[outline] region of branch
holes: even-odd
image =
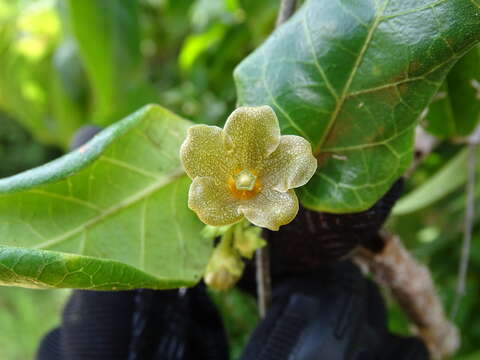
[[[367,250],[361,250],[358,256],[358,260],[369,268],[374,277],[375,281],[389,289],[393,297],[407,314],[419,335],[424,339],[434,359],[441,359],[455,352],[459,348],[460,342],[458,329],[446,318],[442,304],[438,297],[428,268],[418,263],[405,248],[398,237],[383,235],[385,246],[381,253],[375,254]]]
[[[256,271],[257,291],[258,303],[260,318],[264,318],[267,310],[270,304],[271,298],[271,285],[270,264],[268,244],[266,246],[258,250],[256,254]]]
[[[268,243],[262,248],[256,251],[256,270],[257,290],[258,304],[260,316],[262,319],[265,315],[271,299],[271,280],[270,269],[269,248]],[[276,28],[283,24],[294,13],[296,6],[296,0],[282,0],[276,22]]]
[[[405,174],[405,177],[409,177],[429,154],[435,149],[439,142],[437,138],[430,134],[425,131],[421,125],[416,126],[414,161],[413,159],[412,164]]]
[[[476,169],[477,149],[480,136],[479,127],[470,138],[470,142],[468,146],[469,151],[468,158],[468,176],[466,188],[466,204],[464,224],[463,235],[464,233],[462,246],[461,259],[459,265],[458,276],[455,300],[452,308],[451,317],[453,319],[457,316],[461,301],[465,293],[466,286],[466,282],[473,228],[474,223],[475,197]]]

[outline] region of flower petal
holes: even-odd
[[[258,107],[241,107],[236,109],[228,118],[224,127],[224,131],[229,141],[226,146],[232,148],[238,169],[256,169],[259,163],[276,149],[280,140],[280,132],[278,120],[272,108],[268,106],[260,106]]]
[[[262,167],[261,180],[264,185],[281,192],[284,192],[290,189],[302,186],[306,184],[314,174],[317,168],[317,159],[313,156],[310,142],[299,136],[289,135],[285,135],[280,138],[280,143],[276,150],[265,160]]]
[[[196,177],[192,183],[189,190],[189,197],[188,204],[189,208],[195,212],[203,223],[214,226],[220,226],[232,224],[242,219],[243,217],[238,208],[239,204],[238,200],[234,198],[225,184],[216,182],[214,178],[208,177]]]
[[[239,209],[251,223],[258,226],[267,228],[271,230],[278,230],[281,225],[289,224],[295,217],[299,208],[298,199],[293,189],[286,192],[281,192],[270,189],[264,189],[254,198],[241,204]]]
[[[225,179],[231,171],[232,166],[231,158],[226,152],[223,140],[224,136],[221,128],[215,126],[199,125],[194,125],[189,128],[187,137],[181,147],[180,151],[180,155],[183,166],[188,176],[193,179],[198,176],[204,176],[213,177],[217,179]]]

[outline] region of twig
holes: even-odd
[[[270,268],[269,249],[268,243],[262,248],[256,251],[256,270],[257,290],[258,304],[260,317],[263,318],[270,303],[271,297],[271,281]],[[276,28],[283,24],[294,12],[296,7],[296,0],[282,0],[280,6],[276,22]]]
[[[428,268],[418,263],[405,248],[397,236],[382,234],[385,246],[381,253],[375,254],[367,250],[362,250],[359,254],[357,259],[366,264],[377,282],[390,290],[393,297],[407,314],[414,325],[416,330],[426,343],[434,359],[441,359],[455,352],[460,344],[458,329],[447,319],[441,302],[438,297]]]
[[[404,176],[408,178],[416,169],[422,162],[435,148],[439,142],[437,138],[429,134],[423,129],[421,125],[416,126],[415,143],[415,148],[414,159],[411,166],[406,172]]]
[[[256,251],[256,270],[257,290],[258,304],[260,317],[264,318],[269,305],[271,300],[271,283],[269,251],[268,245]]]
[[[476,165],[478,141],[475,136],[475,132],[473,138],[468,146],[469,150],[468,159],[468,176],[466,188],[466,204],[464,224],[462,249],[458,272],[458,277],[455,298],[451,313],[451,318],[455,319],[459,309],[462,299],[465,294],[466,286],[466,279],[468,268],[469,259],[472,235],[474,221],[475,195],[476,169]]]
[[[296,0],[282,0],[281,3],[276,22],[276,28],[277,28],[289,19],[293,14],[295,10],[296,6]]]
[[[480,124],[466,140],[466,143],[472,145],[479,145],[480,143]]]

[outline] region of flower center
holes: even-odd
[[[247,170],[243,170],[235,176],[235,186],[237,190],[241,191],[243,190],[252,191],[255,185],[257,177]]]
[[[243,169],[243,170],[235,172],[228,180],[228,184],[231,192],[234,197],[238,199],[243,200],[249,199],[257,195],[260,190],[260,182],[255,172],[247,169]]]

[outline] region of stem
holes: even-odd
[[[221,238],[220,243],[216,246],[223,252],[230,252],[233,246],[233,232],[234,226],[233,226],[229,228]]]
[[[269,248],[268,243],[264,247],[256,250],[256,269],[257,291],[258,304],[260,317],[264,318],[271,300],[271,282],[270,267]],[[297,1],[295,0],[282,0],[280,6],[276,22],[276,29],[291,17],[295,10]]]
[[[285,22],[291,17],[295,10],[296,6],[296,0],[282,0],[281,3],[276,22],[276,28],[277,28]]]
[[[264,318],[267,310],[270,304],[271,298],[271,284],[269,250],[267,245],[259,250],[257,250],[256,256],[256,270],[257,290],[259,313],[261,318]]]
[[[439,142],[435,137],[429,134],[419,125],[416,127],[415,146],[415,150],[414,159],[410,167],[403,176],[409,178],[411,175],[423,161],[435,148]]]
[[[430,350],[433,359],[442,359],[452,354],[459,348],[460,342],[458,331],[445,315],[442,304],[436,292],[430,272],[427,267],[423,266],[414,259],[397,236],[383,234],[382,238],[385,243],[384,249],[378,254],[365,250],[361,250],[357,258],[363,266],[365,263],[373,275],[376,282],[388,288],[394,298],[415,326],[415,329],[425,342]]]
[[[452,308],[451,317],[453,319],[457,316],[461,301],[465,293],[466,287],[466,279],[468,267],[471,243],[474,220],[475,194],[476,170],[476,155],[478,143],[474,142],[469,144],[468,165],[468,178],[466,188],[466,204],[464,226],[464,232],[462,249],[460,262],[459,265],[458,276],[455,301]]]

